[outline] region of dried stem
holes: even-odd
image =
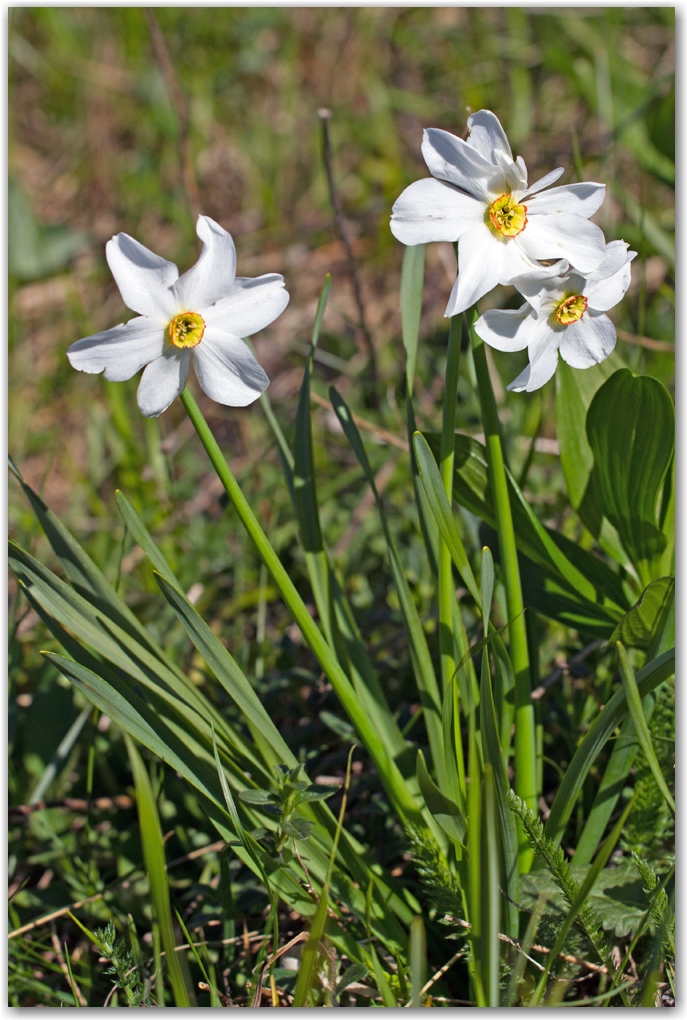
[[[332,115],[331,111],[322,107],[318,112],[322,133],[323,158],[327,179],[329,195],[336,227],[346,251],[348,269],[359,319],[359,347],[368,358],[371,377],[371,388],[375,390],[377,375],[376,356],[371,335],[366,323],[365,309],[356,265],[339,195],[336,189],[333,171],[333,160],[329,129],[329,121]]]
[[[189,145],[189,120],[185,102],[162,30],[153,9],[147,7],[143,9],[148,23],[155,55],[165,80],[176,114],[178,123],[181,176],[189,207],[194,217],[200,214],[200,200]]]

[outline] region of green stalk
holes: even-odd
[[[455,434],[457,391],[461,336],[461,317],[453,316],[450,321],[444,395],[440,461],[440,468],[443,485],[450,507],[452,500],[455,448]],[[444,696],[449,696],[449,687],[456,674],[453,604],[455,599],[455,589],[451,551],[445,541],[440,536],[438,563],[439,638],[442,685]],[[455,750],[458,766],[459,783],[462,797],[466,797],[465,768],[462,741],[457,738]]]
[[[350,718],[375,765],[385,788],[402,821],[424,827],[422,816],[395,762],[390,759],[383,742],[356,694],[354,689],[316,623],[311,616],[292,581],[253,513],[226,461],[190,390],[186,387],[181,395],[181,400],[218,476],[242,523],[251,538],[262,561],[274,579],[275,583],[310,649],[330,681],[344,709]]]
[[[474,362],[478,385],[493,502],[495,510],[502,572],[506,593],[507,609],[509,621],[510,653],[515,679],[515,788],[518,795],[532,811],[537,812],[536,753],[536,735],[534,709],[531,699],[531,683],[528,645],[516,544],[495,398],[489,373],[483,341],[471,330]],[[521,835],[519,850],[519,868],[522,873],[529,871],[534,855]]]

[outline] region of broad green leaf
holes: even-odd
[[[441,792],[432,779],[428,772],[422,751],[418,749],[417,756],[417,775],[420,789],[428,809],[437,822],[451,839],[462,846],[467,828],[465,819],[457,804]]]
[[[174,934],[164,852],[164,841],[155,798],[147,771],[134,742],[125,731],[125,740],[134,778],[138,813],[138,824],[154,910],[166,956],[166,963],[176,1007],[190,1007],[191,1003],[184,981],[176,950],[176,942]]]
[[[544,833],[551,838],[560,842],[582,786],[597,756],[612,733],[622,722],[629,710],[625,690],[621,688],[612,697],[593,722],[570,762],[554,800]],[[645,665],[637,672],[636,683],[640,698],[644,698],[675,672],[675,650],[671,649]]]
[[[423,292],[425,253],[424,244],[405,247],[401,279],[400,300],[403,342],[406,354],[406,381],[408,395],[412,394],[417,356]]]
[[[674,598],[675,580],[670,577],[663,577],[649,583],[638,601],[619,623],[611,638],[611,642],[620,641],[625,645],[646,650],[650,645]]]
[[[608,379],[592,399],[587,416],[586,428],[588,441],[594,456],[592,479],[595,493],[603,512],[615,528],[643,583],[647,584],[654,579],[668,540],[659,527],[658,504],[673,455],[675,423],[672,400],[662,383],[649,376],[634,376],[629,369],[621,369]]]

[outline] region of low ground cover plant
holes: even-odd
[[[613,183],[535,161],[541,172],[531,179],[495,112],[484,107],[467,115],[464,136],[427,125],[420,148],[429,175],[398,188],[385,213],[391,234],[404,246],[398,296],[400,333],[396,368],[380,367],[332,171],[328,109],[320,112],[325,171],[359,316],[352,358],[322,349],[333,300],[333,276],[322,271],[291,408],[273,404],[260,334],[287,312],[291,274],[271,271],[268,250],[256,276],[246,276],[231,233],[207,212],[180,134],[181,177],[203,249],[187,271],[121,229],[105,244],[106,259],[124,305],[136,317],[71,338],[65,357],[88,389],[105,385],[117,438],[116,538],[90,543],[64,522],[14,459],[9,464],[29,522],[10,544],[14,611],[10,653],[20,708],[41,704],[70,720],[32,775],[29,729],[19,728],[11,812],[10,970],[13,1005],[240,1006],[654,1006],[674,1004],[674,405],[664,382],[618,354],[618,323],[627,312],[633,266],[646,252],[592,222]],[[437,244],[455,256],[443,322],[430,339],[422,333]],[[170,473],[159,423],[167,414],[188,451]],[[239,461],[226,408],[238,408],[256,448]],[[148,27],[173,96],[177,87],[159,22],[150,14]],[[556,469],[542,468],[537,454],[555,449]],[[321,392],[321,365],[332,371],[326,398]],[[504,390],[498,365],[517,372]]]

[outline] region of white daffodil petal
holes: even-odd
[[[502,177],[502,190],[505,191],[505,175],[468,143],[444,130],[431,128],[424,131],[422,146],[422,154],[429,169],[433,176],[441,180],[445,180],[459,187],[474,197],[486,201],[491,201],[491,189],[498,186],[492,184],[495,175]]]
[[[394,236],[404,244],[411,245],[439,241],[455,241],[472,225],[484,219],[484,203],[446,183],[431,177],[413,183],[402,193],[393,206],[390,228]]]
[[[629,262],[609,278],[590,283],[585,286],[583,293],[587,298],[591,309],[603,312],[613,307],[621,301],[630,285],[631,279],[631,268]]]
[[[246,345],[239,337],[223,333],[216,329],[208,329],[202,341],[195,350],[194,369],[201,387],[210,398],[224,405],[241,407],[253,403],[269,385],[269,379]]]
[[[528,213],[532,215],[570,213],[586,218],[592,216],[596,212],[603,202],[605,197],[605,185],[592,182],[580,182],[551,189],[532,197],[528,203]]]
[[[486,224],[482,223],[473,226],[463,234],[459,242],[459,273],[451,293],[445,313],[446,317],[458,314],[468,308],[500,282],[502,273],[503,243],[493,236]]]
[[[517,242],[517,238],[505,240],[496,239],[500,245],[502,262],[500,283],[504,285],[511,285],[515,279],[520,279],[525,276],[530,276],[540,279],[549,279],[551,267],[545,267],[530,258]]]
[[[179,311],[191,311],[200,312],[226,296],[234,282],[236,271],[236,252],[234,243],[230,234],[208,216],[198,216],[196,229],[198,237],[203,241],[203,249],[197,262],[177,280],[173,289]]]
[[[555,374],[558,358],[558,348],[560,341],[560,332],[552,328],[546,320],[538,319],[532,330],[528,350],[530,364],[524,372],[508,386],[508,390],[532,392],[542,386]]]
[[[585,369],[603,361],[612,353],[616,344],[616,330],[610,319],[604,314],[595,315],[587,313],[579,320],[566,327],[560,345],[560,355],[572,368]]]
[[[596,269],[587,275],[587,283],[590,284],[611,278],[635,258],[637,253],[633,251],[628,251],[629,246],[626,242],[618,240],[609,242],[606,247],[606,257]]]
[[[560,167],[551,171],[528,188],[524,194],[517,199],[520,201],[525,201],[532,196],[554,183],[564,172],[564,168]]]
[[[499,151],[505,153],[512,162],[512,155],[511,148],[506,135],[500,122],[494,113],[489,110],[483,109],[471,115],[467,122],[469,130],[468,144],[474,148],[491,163],[496,163],[495,152]]]
[[[143,373],[138,387],[137,398],[139,409],[145,417],[158,417],[184,389],[188,375],[191,357],[190,350],[182,350],[170,345],[165,350],[162,356],[150,363]]]
[[[517,243],[531,259],[566,259],[580,272],[585,273],[596,268],[605,256],[605,239],[600,228],[583,217],[568,213],[561,213],[557,215],[533,215],[529,217],[527,225],[517,238]]]
[[[112,381],[124,381],[130,378],[143,367],[161,355],[165,345],[164,328],[156,321],[147,317],[140,317],[97,334],[76,341],[67,349],[67,356],[73,368],[91,374],[103,372],[106,379]]]
[[[284,286],[284,278],[278,274],[266,274],[257,278],[237,278],[226,296],[221,300],[203,312],[207,328],[216,328],[237,337],[248,337],[269,325],[282,313],[288,304],[290,297]]]
[[[519,310],[502,310],[492,309],[487,311],[475,322],[474,329],[478,336],[492,347],[500,351],[511,352],[522,350],[528,346],[531,332],[536,320],[531,315],[531,308],[527,302]]]
[[[106,245],[106,258],[125,304],[134,311],[166,323],[176,314],[175,299],[170,289],[178,277],[178,270],[176,266],[155,254],[124,232],[114,236]]]

